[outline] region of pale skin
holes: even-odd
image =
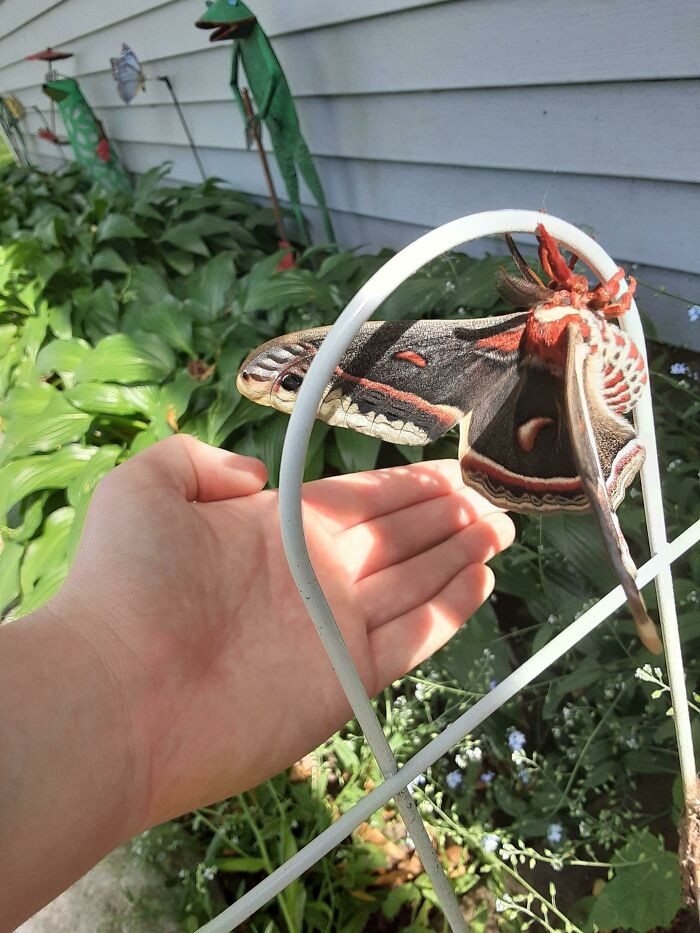
[[[267,477],[262,463],[182,437],[169,438],[120,466],[100,483],[92,501],[78,554],[65,585],[46,607],[0,630],[0,930],[10,929],[39,909],[121,842],[162,821],[253,786],[294,762],[343,725],[352,714],[287,569],[279,535],[276,492],[261,491]],[[491,592],[494,577],[484,562],[513,541],[511,520],[462,485],[456,461],[435,462],[323,480],[305,486],[305,524],[313,562],[369,694],[374,694],[442,646]]]

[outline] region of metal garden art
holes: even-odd
[[[26,144],[20,123],[25,113],[24,108],[18,99],[11,95],[0,96],[0,135],[4,140],[14,159],[19,165],[30,165]]]
[[[397,253],[362,286],[332,327],[298,332],[267,343],[251,354],[240,369],[238,386],[249,399],[292,413],[282,452],[279,488],[280,525],[285,552],[295,583],[384,778],[313,840],[204,927],[201,933],[223,933],[236,927],[346,838],[364,820],[394,797],[453,932],[468,930],[460,906],[433,854],[432,846],[410,796],[410,784],[622,606],[627,597],[645,645],[654,652],[661,646],[636,589],[654,580],[671,696],[685,808],[681,829],[680,867],[691,901],[700,897],[700,798],[670,564],[700,540],[700,519],[669,544],[666,535],[659,468],[642,328],[632,295],[634,284],[595,241],[572,225],[550,215],[544,228],[539,211],[503,210],[466,215],[429,232]],[[611,559],[623,583],[580,614],[399,767],[311,563],[302,520],[302,485],[314,418],[405,443],[422,444],[460,422],[463,478],[497,504],[524,511],[592,508],[599,522]],[[526,310],[478,321],[367,322],[394,290],[428,262],[466,242],[507,232],[536,233],[548,283],[541,282],[512,246],[520,276],[499,273],[500,291]],[[635,575],[613,511],[639,469],[651,557]],[[565,261],[553,237],[586,262],[602,284],[594,288]],[[635,419],[644,447],[623,414],[635,407]],[[621,317],[620,329],[608,319]]]
[[[43,89],[46,94],[57,102],[59,112],[63,120],[76,162],[82,166],[89,176],[110,190],[128,190],[130,186],[129,179],[105,133],[103,125],[97,118],[84,97],[77,81],[71,77],[44,82]]]
[[[49,119],[47,120],[42,111],[37,107],[33,107],[42,121],[42,127],[36,132],[39,138],[56,146],[63,160],[67,160],[62,147],[68,144],[68,140],[59,138],[56,132],[56,108],[54,99],[50,99]],[[73,57],[73,53],[55,49],[50,46],[43,50],[26,57],[26,61],[47,61],[47,71],[44,81],[51,81],[60,77],[54,66],[54,62],[68,59]]]
[[[127,44],[123,43],[119,57],[110,59],[113,77],[117,85],[118,92],[122,100],[128,105],[140,91],[146,91],[146,85],[147,79],[139,59]],[[165,85],[171,97],[202,180],[206,181],[206,175],[201,159],[170,78],[166,75],[161,75],[156,78]]]
[[[274,151],[301,234],[308,240],[308,235],[300,203],[297,171],[307,184],[321,211],[326,236],[332,243],[335,239],[321,183],[312,158],[301,131],[292,95],[281,66],[266,35],[251,10],[241,0],[215,0],[195,25],[200,28],[213,30],[210,41],[214,42],[233,39],[230,85],[241,110],[247,129],[248,144],[257,136],[257,123],[263,123],[269,132]],[[239,63],[242,63],[257,109],[255,117],[249,117],[238,81]]]
[[[97,118],[85,98],[76,79],[60,75],[53,66],[53,62],[71,57],[72,53],[62,52],[50,48],[27,58],[31,60],[40,60],[49,62],[48,70],[42,89],[52,102],[51,113],[51,126],[39,130],[40,137],[59,146],[65,143],[57,137],[55,129],[55,104],[64,123],[68,139],[73,151],[75,160],[92,179],[110,190],[128,190],[130,186],[129,178],[107,137],[103,125]]]
[[[508,234],[507,240],[520,276],[500,269],[496,285],[503,296],[524,311],[471,321],[377,321],[364,324],[340,361],[322,399],[317,417],[329,423],[400,444],[424,445],[459,424],[460,430],[459,456],[464,482],[480,492],[495,505],[523,513],[591,510],[597,519],[609,558],[624,589],[641,640],[652,653],[660,653],[662,645],[635,582],[636,570],[614,512],[643,463],[645,452],[632,425],[623,416],[633,409],[648,378],[644,361],[633,340],[611,321],[627,312],[635,289],[634,279],[620,301],[615,298],[624,275],[622,268],[608,281],[592,289],[586,277],[573,271],[577,256],[567,262],[542,223],[537,230],[540,260],[549,281],[543,282],[526,263]],[[320,328],[275,338],[253,352],[242,366],[237,382],[241,393],[256,402],[290,413],[309,367],[330,328]]]

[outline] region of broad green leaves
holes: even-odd
[[[588,921],[588,929],[625,929],[643,933],[656,927],[667,928],[682,905],[677,853],[666,851],[661,840],[645,829],[632,836],[624,847],[613,856],[614,876],[595,899]]]
[[[97,240],[101,242],[112,239],[133,239],[144,238],[147,236],[146,232],[127,216],[116,213],[109,213],[99,225],[97,231]]]
[[[103,381],[131,384],[149,381],[160,381],[171,373],[175,365],[175,357],[172,350],[165,341],[153,333],[141,333],[136,335],[118,334],[104,338],[87,354],[81,360],[75,372],[76,383]]]
[[[25,497],[38,490],[53,489],[64,489],[78,476],[95,453],[97,448],[72,444],[53,453],[22,457],[5,463],[0,469],[0,524],[4,522],[9,509]]]

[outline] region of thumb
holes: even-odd
[[[260,460],[213,447],[189,435],[178,433],[148,448],[121,466],[122,478],[126,479],[127,471],[133,480],[137,470],[147,470],[160,476],[163,485],[177,490],[189,501],[209,502],[250,495],[261,491],[267,480],[267,469]]]

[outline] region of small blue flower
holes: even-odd
[[[518,777],[523,784],[526,785],[530,783],[530,778],[528,770],[525,768],[521,768],[518,772]]]
[[[425,786],[426,782],[426,778],[424,774],[419,774],[416,778],[407,785],[408,790],[411,792],[416,788]]]
[[[522,751],[526,742],[526,736],[521,730],[514,729],[509,732],[507,741],[510,749],[514,752]]]
[[[497,686],[498,682],[496,679],[493,679],[489,681],[489,689],[492,690]]]
[[[551,845],[555,845],[561,842],[563,837],[563,826],[559,823],[553,823],[548,826],[547,833],[547,840]]]
[[[689,308],[687,312],[690,323],[697,323],[700,319],[700,305],[694,305]]]
[[[690,371],[687,363],[681,362],[676,362],[671,365],[670,370],[671,375],[684,375],[689,374]]]
[[[495,772],[491,771],[487,771],[480,775],[480,781],[487,784],[492,782],[495,776]]]
[[[455,790],[460,787],[463,781],[463,776],[460,770],[454,770],[447,773],[446,777],[446,781],[447,785],[451,790]]]
[[[484,852],[491,853],[495,852],[499,849],[501,842],[498,835],[492,833],[484,835],[481,841],[481,846]]]

